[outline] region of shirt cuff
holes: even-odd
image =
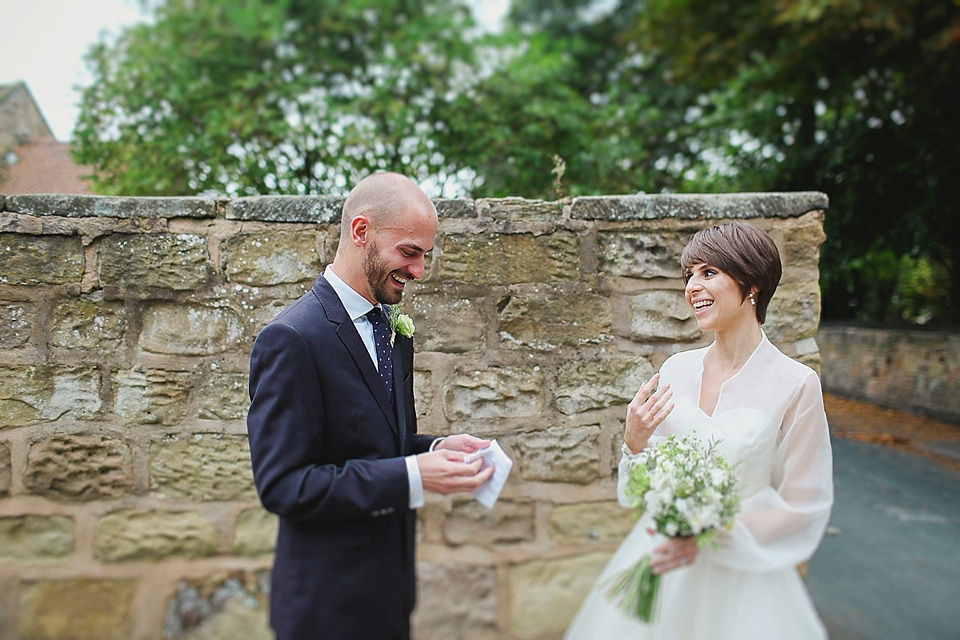
[[[439,444],[441,442],[446,438],[444,437],[438,437],[440,438],[435,438],[431,443],[429,447],[429,451],[434,451]]]
[[[405,461],[407,469],[409,488],[409,505],[410,509],[416,509],[424,506],[424,492],[419,468],[415,455],[410,455],[405,457]]]

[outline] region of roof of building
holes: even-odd
[[[52,138],[38,138],[16,147],[0,160],[0,193],[7,195],[16,195],[49,193],[72,194],[92,194],[93,190],[89,182],[85,181],[80,177],[90,173],[89,169],[74,163],[70,155],[68,143],[59,142]]]
[[[54,135],[47,121],[28,86],[25,82],[21,81],[9,84],[0,84],[0,104],[13,97],[19,92],[23,92],[29,101],[33,111],[44,131],[44,135]],[[38,135],[36,129],[34,135]]]

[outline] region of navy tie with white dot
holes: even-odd
[[[365,315],[372,324],[373,328],[378,364],[378,370],[386,386],[391,403],[393,399],[392,348],[390,342],[390,332],[389,325],[379,307],[374,307]]]

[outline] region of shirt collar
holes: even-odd
[[[366,299],[346,283],[328,266],[325,270],[323,274],[326,279],[334,289],[341,301],[351,320],[355,321],[359,318],[364,317],[373,307],[378,305],[373,305]]]

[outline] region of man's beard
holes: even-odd
[[[398,304],[402,298],[402,291],[396,291],[389,286],[391,272],[388,268],[386,263],[381,257],[378,247],[374,241],[362,261],[362,268],[375,299],[382,304]]]

